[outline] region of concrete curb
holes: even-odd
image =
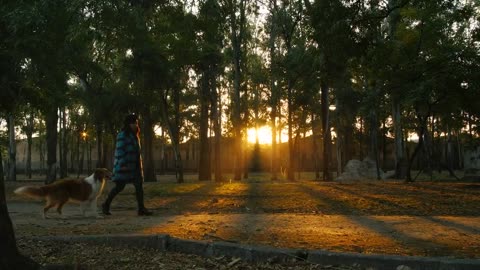
[[[260,246],[253,246],[227,242],[210,242],[175,238],[165,234],[160,234],[156,235],[87,235],[65,236],[55,236],[33,237],[32,240],[45,241],[77,242],[112,245],[120,245],[132,247],[146,248],[150,248],[162,251],[166,251],[193,254],[205,257],[213,257],[224,256],[240,258],[245,261],[254,263],[261,262],[281,263],[283,262],[306,261],[317,264],[324,265],[356,265],[364,268],[381,269],[390,269],[395,270],[398,266],[403,265],[416,270],[476,270],[480,269],[480,260],[474,259],[454,259],[443,257],[429,257],[407,256],[383,255],[369,255],[354,253],[340,253],[320,250],[285,249]]]

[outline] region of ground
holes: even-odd
[[[53,210],[49,219],[43,220],[40,214],[42,206],[41,202],[16,196],[12,191],[15,187],[27,184],[41,185],[41,182],[28,182],[7,183],[7,200],[10,214],[20,241],[29,241],[29,236],[80,234],[139,234],[166,233],[178,238],[212,241],[222,240],[247,244],[294,248],[319,249],[342,252],[373,253],[424,256],[443,256],[459,258],[480,258],[480,184],[438,181],[407,184],[399,181],[375,181],[367,183],[351,183],[319,182],[308,180],[289,182],[282,181],[270,182],[261,177],[251,176],[249,181],[218,183],[206,182],[172,183],[173,178],[166,176],[158,182],[145,184],[146,205],[156,213],[151,217],[137,217],[133,187],[129,187],[116,198],[112,206],[112,215],[101,219],[81,217],[76,204],[67,205],[64,219],[59,218]],[[213,261],[221,265],[228,265],[228,261]],[[39,255],[29,252],[34,257]]]

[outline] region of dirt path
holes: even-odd
[[[267,245],[281,247],[315,249],[326,249],[332,251],[427,256],[444,256],[462,258],[480,258],[480,216],[459,216],[439,215],[425,216],[403,215],[347,215],[312,213],[267,213],[249,212],[249,208],[243,213],[227,213],[221,212],[176,214],[158,208],[153,217],[137,217],[133,207],[118,207],[112,210],[114,215],[100,219],[91,217],[87,218],[80,216],[78,206],[72,204],[66,205],[64,212],[67,219],[61,219],[52,212],[50,219],[42,219],[40,213],[43,204],[37,202],[16,200],[8,202],[9,211],[16,230],[17,237],[51,235],[92,234],[130,234],[137,233],[144,234],[163,233],[182,238],[212,241],[222,240],[259,245]]]

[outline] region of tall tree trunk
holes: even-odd
[[[165,96],[162,97],[161,111],[162,119],[166,126],[169,134],[172,140],[172,144],[174,152],[175,164],[176,171],[177,183],[184,183],[183,164],[180,151],[180,141],[179,143],[180,137],[179,131],[180,119],[180,114],[179,89],[173,91],[174,109],[175,112],[174,123],[169,120],[168,109],[167,97]]]
[[[29,134],[27,134],[27,147],[26,162],[25,173],[28,179],[31,179],[32,177],[32,151],[33,137],[31,133]]]
[[[272,141],[271,139],[271,180],[275,182],[278,178],[277,173],[278,173],[277,150],[277,142],[276,138],[277,134],[276,120],[277,116],[278,96],[278,90],[275,84],[275,68],[274,64],[275,60],[275,48],[276,32],[277,32],[275,23],[271,23],[269,42],[270,58],[270,62],[271,64],[269,72],[270,74],[270,89],[271,93],[270,102],[271,111],[270,116]],[[273,10],[272,18],[273,16],[274,18],[277,10],[277,0],[272,0],[274,1],[270,1],[271,5],[270,10]]]
[[[382,158],[381,167],[385,168],[386,167],[388,151],[387,153],[387,133],[386,122],[386,118],[383,118],[382,121]]]
[[[392,118],[394,133],[394,140],[395,162],[395,178],[403,179],[406,177],[405,164],[408,162],[404,154],[405,149],[404,148],[402,132],[401,117],[401,107],[400,98],[398,93],[392,93]],[[388,20],[389,33],[388,34],[391,41],[396,41],[395,35],[396,37],[397,28],[400,18],[400,12],[398,8],[393,8],[397,6],[398,0],[388,0],[388,7],[393,10],[389,15]]]
[[[15,120],[14,116],[11,112],[8,116],[8,120],[7,122],[8,126],[9,142],[9,152],[8,150],[9,156],[8,176],[7,180],[10,181],[16,181],[16,149],[15,128]]]
[[[322,121],[323,143],[323,181],[330,181],[331,177],[329,172],[329,168],[330,160],[329,162],[330,155],[331,135],[330,131],[329,118],[329,101],[328,103],[329,91],[328,86],[325,81],[322,80],[321,85],[321,101]]]
[[[57,108],[55,107],[46,112],[46,129],[47,151],[47,168],[45,184],[48,184],[56,181],[57,173],[57,139],[58,135],[57,130],[58,117]]]
[[[364,155],[364,142],[363,144],[364,138],[364,121],[363,117],[360,117],[360,121],[359,138],[359,155],[360,159],[363,159]]]
[[[40,130],[39,133],[38,149],[40,158],[40,170],[41,174],[45,172],[45,146],[46,138],[44,142],[44,136],[42,130]]]
[[[454,175],[453,176],[454,163],[453,147],[453,143],[451,127],[448,123],[447,125],[447,151],[446,155],[447,159],[447,167],[449,171],[449,174],[452,178]]]
[[[32,179],[32,149],[33,141],[34,121],[34,113],[30,112],[29,116],[27,118],[26,137],[27,135],[27,151],[26,160],[25,173],[28,179]]]
[[[3,166],[0,166],[0,252],[0,269],[8,270],[25,269],[27,270],[32,269],[38,269],[39,266],[33,261],[29,258],[21,255],[17,248],[15,234],[11,220],[9,214],[6,202],[5,193],[5,188],[3,176]],[[0,164],[2,164],[2,159],[0,154]]]
[[[91,141],[87,141],[87,170],[88,172],[92,171],[93,160],[92,159],[92,154],[93,148],[91,143],[89,142]]]
[[[240,0],[239,9],[239,15],[237,15],[237,1],[232,1],[229,12],[230,20],[230,33],[233,52],[234,80],[234,88],[232,101],[233,113],[233,123],[235,146],[234,176],[234,180],[238,181],[242,179],[243,159],[242,125],[241,112],[241,100],[240,98],[242,75],[241,63],[242,59],[242,45],[244,34],[244,26],[246,18],[245,13],[246,15],[245,4],[246,0]],[[240,19],[236,17],[240,15]]]
[[[252,169],[254,172],[258,172],[261,170],[260,149],[259,136],[258,132],[259,128],[259,116],[260,96],[259,91],[257,86],[254,86],[254,91],[255,95],[254,102],[254,118],[255,138],[255,142],[254,146],[251,160],[252,164]]]
[[[401,121],[401,109],[399,101],[395,98],[393,98],[392,103],[392,109],[393,109],[392,113],[392,117],[394,132],[394,140],[395,162],[395,178],[404,179],[406,175],[404,174],[406,173],[404,168],[406,161],[404,154],[403,134],[402,130]]]
[[[5,180],[4,173],[3,160],[1,152],[3,151],[1,144],[0,146],[0,182],[2,182],[2,184]],[[1,120],[0,122],[1,124]],[[1,197],[1,193],[0,195]]]
[[[313,113],[312,111],[312,140],[313,150],[314,166],[315,176],[315,180],[318,181],[320,180],[320,166],[319,151],[317,142],[318,138],[318,129],[316,123],[317,122],[314,111]]]
[[[103,143],[104,145],[103,138],[103,126],[101,122],[97,119],[96,123],[96,127],[97,147],[97,157],[96,168],[104,168],[105,166],[103,163],[104,159],[102,149],[103,151]]]
[[[78,160],[77,174],[77,178],[79,178],[82,173],[83,175],[84,161],[86,145],[86,141],[85,143],[86,138],[80,137],[82,135],[79,135],[78,142],[77,141],[78,155],[79,155],[77,160]],[[81,150],[80,148],[81,146]]]
[[[67,117],[65,107],[62,108],[61,117],[62,115],[61,122],[62,122],[61,129],[61,140],[62,150],[60,158],[61,158],[60,167],[60,178],[66,178],[68,174],[68,166],[67,162],[68,150],[68,142]]]
[[[165,144],[165,129],[162,125],[161,132],[161,142],[160,157],[161,161],[160,166],[160,172],[159,170],[160,175],[164,175],[165,173],[166,161]]]
[[[289,80],[287,84],[287,99],[288,107],[287,122],[288,128],[288,149],[289,153],[288,157],[289,163],[288,162],[287,179],[290,181],[295,181],[294,169],[295,157],[294,145],[293,136],[293,86],[291,80]]]
[[[379,164],[378,140],[378,122],[377,113],[375,110],[371,110],[370,113],[369,120],[370,132],[370,137],[369,158],[375,162],[377,180],[381,180],[381,176]]]
[[[460,142],[460,135],[461,131],[460,130],[456,130],[455,135],[457,145],[458,155],[458,169],[463,169],[464,166],[463,161],[463,156],[464,156],[463,152],[463,148],[461,143]]]
[[[154,138],[153,122],[149,108],[144,111],[143,118],[143,134],[144,140],[142,148],[144,152],[144,178],[146,182],[155,182],[156,180],[155,166],[154,161],[154,157],[153,152],[154,148],[153,144]]]
[[[78,147],[77,149],[78,136],[74,136],[77,134],[72,132],[72,134],[70,137],[70,145],[71,149],[70,154],[69,170],[68,168],[69,173],[74,173],[75,171],[75,164],[78,164]]]
[[[200,144],[200,148],[198,168],[198,181],[211,181],[210,152],[210,148],[208,136],[208,129],[209,107],[210,88],[209,83],[209,70],[203,72],[203,75],[201,81],[201,85],[199,89],[200,107],[200,127],[199,134]]]
[[[214,148],[215,164],[215,171],[214,173],[216,182],[220,182],[223,181],[222,170],[221,144],[222,140],[221,125],[221,105],[217,87],[216,71],[213,71],[210,80],[211,94],[210,98],[211,106],[211,120],[213,123],[213,127],[215,135],[215,144]]]

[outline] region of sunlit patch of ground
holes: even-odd
[[[161,176],[159,182],[145,182],[146,205],[155,211],[154,218],[135,217],[136,204],[133,186],[129,185],[112,203],[112,216],[104,219],[84,218],[79,215],[78,206],[67,204],[66,213],[71,216],[65,220],[57,218],[46,220],[40,219],[41,203],[19,197],[12,193],[13,189],[25,183],[6,183],[9,208],[18,235],[100,234],[135,233],[167,233],[177,237],[209,241],[224,240],[242,243],[268,245],[282,247],[321,249],[367,253],[379,253],[430,256],[447,256],[477,258],[480,253],[480,183],[447,182],[443,181],[406,184],[399,181],[342,184],[333,182],[317,182],[310,180],[287,182],[283,180],[273,182],[265,175],[253,173],[248,181],[218,183],[193,181],[193,176],[185,184],[175,184],[174,176]],[[107,191],[113,186],[110,182]],[[38,185],[42,182],[32,182]]]

